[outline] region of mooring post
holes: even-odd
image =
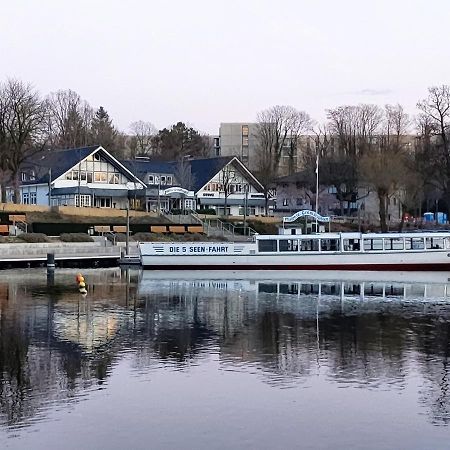
[[[47,253],[47,261],[46,265],[47,267],[47,271],[54,270],[55,268],[55,254],[53,253]]]

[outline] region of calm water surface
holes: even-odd
[[[228,274],[228,278],[206,279],[203,275],[175,274],[107,269],[83,271],[90,289],[86,297],[77,292],[73,270],[57,270],[54,279],[47,279],[44,269],[0,271],[0,448],[23,449],[98,449],[185,448],[206,449],[239,448],[400,448],[429,449],[450,448],[450,274],[432,274],[428,276],[372,274],[345,279],[342,273],[316,280],[313,275],[284,274],[285,280],[276,280],[277,274]]]

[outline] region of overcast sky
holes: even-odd
[[[75,0],[0,0],[0,78],[13,77],[32,82],[43,94],[60,89],[73,89],[95,107],[103,104],[119,128],[126,131],[131,121],[146,120],[161,128],[182,120],[205,132],[217,133],[220,122],[254,121],[258,111],[277,104],[291,105],[320,120],[325,118],[325,109],[343,104],[372,103],[401,103],[413,114],[417,100],[425,97],[427,86],[450,83],[450,0],[226,0]]]

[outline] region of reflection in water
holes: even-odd
[[[217,355],[221,372],[250,373],[271,386],[295,389],[312,383],[318,378],[328,385],[403,392],[412,379],[419,379],[416,392],[422,411],[434,425],[448,425],[450,418],[449,371],[450,315],[449,283],[445,282],[421,283],[403,282],[287,280],[277,281],[250,279],[206,280],[179,278],[161,280],[150,272],[112,270],[86,271],[89,287],[88,296],[82,296],[76,291],[72,271],[56,271],[55,280],[47,283],[45,272],[38,270],[5,272],[0,275],[0,373],[2,378],[0,396],[0,428],[19,428],[43,419],[47,410],[67,401],[78,401],[84,394],[106,382],[120,361],[131,356],[137,376],[152,370],[173,370],[190,371],[193,364],[201,365],[210,355]]]

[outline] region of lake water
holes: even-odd
[[[74,270],[57,269],[53,278],[47,278],[45,269],[0,271],[0,449],[116,449],[333,448],[383,449],[387,448],[450,449],[450,274],[364,274],[315,273],[268,274],[260,273],[194,274],[112,269],[83,270],[89,288],[86,297],[77,292]]]

